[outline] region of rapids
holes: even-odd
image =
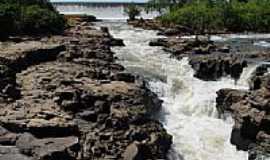
[[[223,88],[248,89],[247,80],[256,67],[250,67],[245,70],[237,84],[231,78],[224,78],[219,81],[212,81],[208,82],[202,81],[193,77],[193,70],[188,63],[188,58],[185,58],[180,61],[170,58],[168,54],[164,53],[160,47],[150,47],[148,44],[151,39],[160,37],[154,31],[150,31],[134,28],[123,22],[110,21],[97,24],[109,27],[111,33],[114,37],[123,39],[126,45],[125,47],[114,47],[113,50],[115,52],[119,62],[126,67],[128,71],[145,77],[147,80],[151,89],[158,94],[160,98],[164,101],[163,106],[163,110],[158,118],[162,122],[169,133],[173,135],[173,147],[168,157],[170,160],[247,160],[248,156],[247,152],[237,151],[235,147],[230,144],[230,135],[233,123],[230,118],[219,120],[215,105],[216,91]]]

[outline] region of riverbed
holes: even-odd
[[[257,65],[251,65],[244,70],[241,77],[237,83],[231,78],[223,78],[218,81],[203,81],[193,77],[194,72],[188,62],[188,58],[184,58],[180,61],[172,58],[159,47],[150,47],[148,44],[152,38],[160,38],[155,31],[139,29],[128,26],[125,22],[117,21],[108,21],[97,24],[109,27],[111,33],[114,37],[123,39],[126,47],[114,47],[113,50],[116,54],[120,63],[127,68],[128,71],[142,76],[146,79],[151,90],[158,94],[160,99],[164,101],[163,106],[163,110],[157,118],[161,121],[169,133],[173,135],[173,146],[168,158],[174,160],[227,160],[231,159],[236,160],[247,160],[248,156],[247,152],[237,151],[236,147],[230,143],[230,136],[233,124],[231,118],[219,119],[216,109],[216,92],[223,88],[248,89],[247,80],[255,69]]]

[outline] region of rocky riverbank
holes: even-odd
[[[270,83],[270,75],[268,71],[269,66],[265,65],[260,65],[250,78],[249,85],[249,90],[222,89],[217,92],[216,105],[220,118],[224,118],[228,116],[228,114],[233,117],[234,125],[231,135],[231,143],[237,147],[237,149],[247,151],[249,152],[249,160],[254,160],[263,156],[268,156],[269,158],[270,152],[269,107]],[[240,78],[244,68],[251,64],[248,62],[255,61],[253,62],[270,61],[269,52],[266,51],[242,49],[247,45],[253,45],[254,42],[248,42],[248,40],[238,46],[229,45],[224,43],[215,43],[206,39],[197,41],[193,39],[180,38],[181,34],[167,36],[166,38],[153,39],[149,44],[151,46],[160,46],[174,58],[181,59],[184,57],[189,57],[189,63],[195,71],[195,77],[204,80],[209,81],[217,80],[223,77],[229,76],[236,80]],[[156,23],[144,22],[131,24],[136,27],[140,27],[150,29],[160,30],[159,26],[155,26]]]
[[[222,77],[229,76],[236,80],[239,79],[242,72],[245,67],[247,67],[247,62],[243,59],[243,55],[231,53],[230,46],[221,44],[216,44],[212,41],[205,40],[185,39],[177,37],[169,37],[165,38],[162,38],[154,40],[149,43],[150,46],[162,46],[165,51],[170,54],[174,58],[181,59],[184,57],[189,57],[189,62],[192,67],[195,71],[194,76],[200,79],[208,81],[209,80],[217,80]]]
[[[37,41],[29,40],[22,40],[18,42],[4,42],[0,44],[1,55],[0,62],[0,108],[1,112],[0,119],[0,159],[19,160],[72,160],[95,159],[165,159],[173,139],[158,121],[153,119],[154,113],[160,109],[162,101],[152,92],[146,86],[142,79],[126,72],[123,66],[115,63],[114,53],[109,49],[113,45],[124,45],[121,40],[113,39],[106,28],[96,29],[88,23],[81,22],[66,30],[64,35],[42,38]]]
[[[242,150],[249,151],[249,159],[253,160],[263,155],[269,155],[270,151],[269,145],[270,147],[269,114],[270,77],[270,75],[267,70],[265,66],[259,66],[250,80],[250,90],[243,90],[223,89],[217,92],[217,108],[220,115],[231,114],[234,120],[234,125],[231,136],[231,143],[237,146],[238,149]]]
[[[151,46],[161,46],[165,52],[170,54],[174,58],[181,59],[184,57],[189,57],[189,62],[194,70],[194,76],[200,79],[208,81],[214,81],[218,80],[223,77],[229,76],[234,79],[238,80],[244,68],[248,66],[247,58],[249,60],[257,61],[262,60],[266,61],[270,59],[268,52],[261,51],[259,52],[242,51],[244,52],[239,51],[239,47],[245,47],[243,46],[236,46],[230,45],[223,43],[217,43],[201,36],[197,39],[191,38],[182,38],[183,35],[189,35],[193,32],[187,30],[180,26],[170,25],[165,26],[157,20],[138,20],[134,21],[130,21],[129,24],[135,27],[146,29],[158,30],[160,35],[165,35],[167,38],[162,38],[154,39],[148,44]]]
[[[159,20],[155,19],[138,19],[140,20],[129,21],[128,24],[133,26],[135,27],[142,28],[146,30],[157,30],[160,32],[157,34],[161,35],[170,36],[190,35],[192,32],[193,31],[188,28],[184,27],[183,26],[166,24],[161,23]]]

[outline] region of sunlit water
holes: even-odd
[[[246,152],[237,151],[235,147],[230,144],[230,135],[233,123],[229,117],[226,121],[219,119],[216,109],[216,91],[223,88],[248,89],[247,80],[256,67],[252,66],[245,70],[237,84],[230,78],[225,78],[218,81],[206,82],[193,77],[194,71],[188,63],[188,59],[185,58],[180,61],[170,58],[168,54],[164,53],[160,47],[150,47],[148,44],[151,39],[158,38],[155,31],[148,31],[140,29],[135,29],[123,23],[104,22],[98,25],[104,25],[110,27],[111,34],[115,37],[123,39],[126,45],[125,47],[117,47],[113,48],[120,63],[126,67],[128,71],[144,76],[148,80],[150,88],[159,95],[162,100],[164,100],[163,107],[163,112],[159,118],[163,123],[168,132],[173,135],[173,149],[168,157],[173,160],[247,160],[248,156]]]

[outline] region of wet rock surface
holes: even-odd
[[[229,76],[234,79],[237,80],[239,79],[242,73],[244,68],[248,65],[246,61],[242,59],[240,59],[236,56],[230,56],[219,54],[221,55],[206,55],[196,56],[190,57],[190,64],[195,71],[195,72],[194,76],[200,79],[205,80],[217,80],[223,77]]]
[[[231,136],[231,143],[237,146],[238,149],[242,150],[249,151],[249,159],[252,160],[257,158],[263,155],[268,155],[269,157],[270,150],[269,146],[270,142],[269,117],[269,103],[270,89],[269,85],[270,79],[270,75],[266,73],[267,74],[262,75],[262,69],[260,66],[256,71],[254,76],[251,79],[250,90],[241,90],[223,89],[217,92],[217,108],[221,116],[225,113],[231,114],[234,120],[234,125]],[[258,81],[254,83],[254,79],[260,79],[259,85],[257,85]]]
[[[253,63],[258,63],[261,61],[270,61],[269,50],[265,49],[265,50],[262,49],[260,50],[255,47],[248,47],[246,48],[242,45],[254,45],[252,44],[246,44],[247,42],[243,42],[244,44],[234,45],[236,46],[231,46],[225,43],[217,42],[210,41],[200,36],[198,40],[194,39],[181,38],[173,36],[174,37],[160,38],[150,41],[149,46],[162,46],[164,51],[170,54],[172,57],[180,60],[184,57],[188,57],[190,64],[194,70],[194,76],[200,79],[208,81],[215,81],[220,79],[220,78],[229,76],[234,79],[238,80],[243,71],[244,68]],[[240,50],[239,51],[239,47],[244,49]]]
[[[1,53],[0,58],[0,62],[2,65],[6,65],[17,72],[19,72],[24,69],[25,69],[29,66],[34,65],[38,63],[43,62],[55,60],[57,56],[61,51],[65,50],[65,46],[64,45],[50,42],[42,42],[42,39],[40,42],[36,41],[29,41],[17,43],[15,42],[10,42],[6,44],[4,41],[0,46],[0,51]]]
[[[0,83],[0,159],[45,160],[72,160],[95,159],[165,159],[173,139],[158,121],[153,120],[154,113],[159,111],[162,101],[147,88],[143,80],[126,72],[123,67],[115,62],[115,58],[110,49],[110,45],[123,45],[121,40],[114,40],[105,27],[100,30],[95,29],[88,23],[83,22],[67,30],[64,35],[44,38],[39,42],[21,42],[2,49],[5,54],[1,54]]]
[[[170,53],[175,57],[179,59],[180,59],[185,56],[196,55],[206,55],[218,50],[219,50],[218,46],[215,45],[214,42],[206,40],[185,39],[174,37],[169,37],[167,38],[161,38],[153,40],[148,44],[151,46],[160,46],[164,47],[164,50]]]
[[[239,79],[242,72],[245,67],[247,67],[247,62],[240,56],[230,53],[230,47],[226,45],[215,45],[213,41],[203,40],[185,39],[174,37],[170,37],[168,38],[163,38],[154,40],[150,42],[149,46],[162,46],[166,52],[172,55],[172,57],[176,58],[180,60],[184,57],[189,57],[189,62],[192,67],[195,71],[194,76],[200,79],[208,81],[217,80],[223,77],[229,76],[235,79]]]

